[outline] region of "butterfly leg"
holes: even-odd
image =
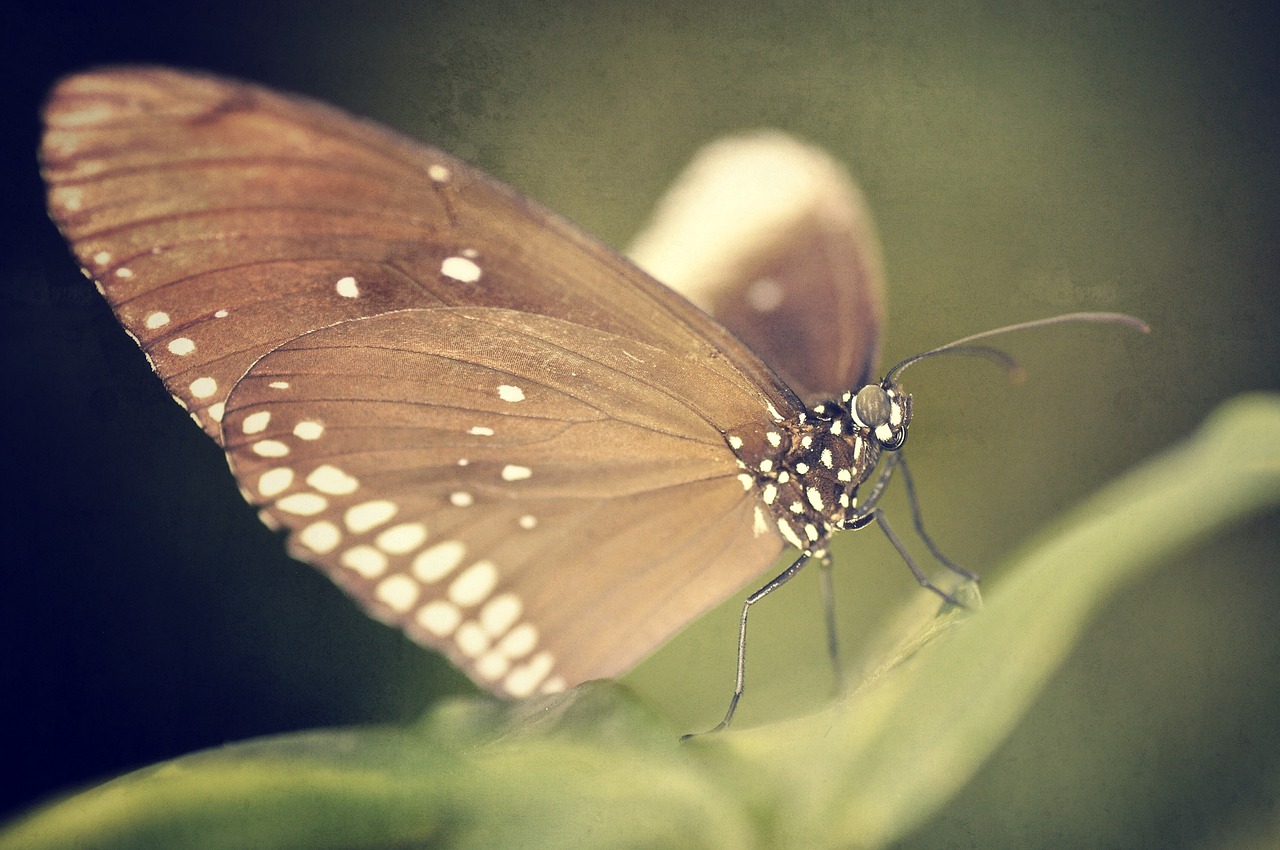
[[[713,728],[703,733],[690,733],[682,736],[681,740],[687,740],[700,734],[711,734],[725,729],[731,722],[745,687],[745,662],[747,627],[749,611],[753,605],[786,583],[798,573],[814,555],[814,550],[806,549],[789,567],[747,598],[744,603],[740,620],[736,676],[734,690],[724,718]]]
[[[829,553],[824,553],[819,560],[821,588],[826,625],[828,654],[832,665],[834,690],[837,695],[844,691],[844,677],[839,648],[832,570],[833,561]]]
[[[940,588],[931,581],[916,563],[906,548],[888,523],[882,510],[877,507],[871,510],[861,521],[857,527],[863,527],[874,520],[905,562],[920,585],[926,589],[932,591],[948,603],[962,608],[967,607],[953,596]]]
[[[928,548],[931,553],[940,563],[953,572],[971,581],[979,581],[979,575],[955,563],[943,554],[924,528],[923,521],[912,478],[905,459],[899,456],[895,456],[897,462],[900,467],[912,515],[914,525],[918,535]]]
[[[900,451],[888,455],[883,468],[871,492],[862,504],[858,513],[844,521],[840,527],[845,530],[856,530],[867,526],[873,521],[877,523],[904,560],[921,586],[935,593],[949,603],[964,607],[955,597],[941,590],[926,577],[889,525],[878,504],[894,471],[900,468],[910,506],[915,529],[934,557],[949,570],[971,581],[978,581],[978,576],[947,558],[925,530],[917,496],[905,457]]]
[[[854,529],[864,527],[871,520],[865,519],[877,505],[886,488],[891,477],[902,457],[901,452],[886,453],[884,465],[871,491],[862,502],[859,512],[853,519],[846,522],[845,528]]]

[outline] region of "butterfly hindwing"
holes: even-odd
[[[225,425],[227,448],[235,474],[274,521],[290,530],[291,551],[323,568],[377,616],[444,650],[476,679],[507,694],[524,695],[534,686],[557,686],[624,671],[718,598],[698,588],[747,582],[779,552],[781,543],[755,523],[755,496],[744,488],[719,431],[698,412],[696,392],[736,392],[711,371],[679,363],[658,349],[564,321],[499,309],[440,308],[399,312],[341,324],[300,337],[264,357],[234,389]],[[653,391],[674,370],[690,382]]]
[[[874,380],[884,313],[882,260],[874,225],[862,195],[844,168],[824,152],[779,131],[760,131],[716,141],[701,149],[658,205],[653,219],[631,247],[630,254],[644,268],[703,308],[754,350],[808,403],[829,399]]]

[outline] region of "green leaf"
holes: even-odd
[[[714,744],[769,771],[782,847],[884,847],[921,823],[973,775],[982,762],[1012,730],[1050,675],[1058,668],[1103,600],[1191,543],[1280,502],[1280,397],[1255,395],[1233,400],[1216,411],[1193,438],[1117,480],[1028,547],[978,615],[972,616],[886,675],[865,684],[849,698],[814,716],[726,736]]]
[[[237,744],[140,770],[40,809],[0,833],[0,848],[109,848],[700,847],[884,847],[918,826],[965,783],[1016,724],[1044,683],[1064,659],[1103,600],[1191,543],[1280,502],[1280,399],[1250,395],[1218,410],[1194,438],[1119,479],[1025,549],[981,608],[924,611],[925,595],[883,634],[881,662],[847,697],[808,717],[678,743],[678,732],[615,684],[592,682],[567,694],[505,707],[482,699],[438,705],[417,727],[320,731]]]
[[[438,706],[419,727],[321,731],[275,737],[198,753],[130,774],[57,803],[12,826],[0,839],[0,848],[243,848],[562,847],[570,835],[574,847],[751,847],[753,838],[728,790],[713,781],[679,745],[677,734],[615,684],[597,681],[563,695],[504,707],[487,700],[457,701]]]

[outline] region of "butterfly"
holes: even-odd
[[[737,249],[738,264],[720,276],[682,263],[702,309],[558,216],[447,153],[321,104],[254,85],[163,68],[114,68],[67,77],[50,93],[40,154],[50,212],[81,264],[173,397],[223,450],[243,494],[267,525],[284,531],[291,555],[321,569],[373,616],[442,652],[482,687],[506,698],[551,693],[628,670],[701,613],[737,592],[791,546],[799,558],[744,604],[733,709],[742,690],[747,609],[813,559],[829,565],[828,542],[840,530],[887,523],[875,505],[895,468],[911,419],[911,399],[895,378],[913,359],[872,381],[883,313],[879,265],[868,216],[851,184],[835,182],[834,199]],[[692,256],[708,256],[720,234],[692,232]],[[1000,352],[971,344],[991,331],[943,347],[1002,359]],[[1137,321],[1115,314],[1077,314],[1053,320]],[[859,504],[858,489],[880,467],[873,491]]]

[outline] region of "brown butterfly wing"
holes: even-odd
[[[47,104],[41,157],[51,212],[79,259],[174,395],[214,438],[226,395],[252,362],[289,338],[339,321],[428,304],[497,306],[580,321],[683,353],[692,359],[728,357],[743,389],[765,403],[794,407],[794,395],[720,326],[572,225],[479,171],[446,154],[324,105],[240,83],[157,68],[125,69],[69,77],[56,87]]]
[[[522,695],[624,670],[700,612],[732,593],[777,556],[782,540],[766,524],[723,436],[729,428],[760,427],[796,412],[799,401],[758,358],[706,315],[567,223],[456,159],[324,106],[238,83],[158,69],[120,69],[69,78],[50,97],[42,156],[52,213],[82,263],[174,396],[226,450],[243,491],[268,521],[289,530],[291,551],[327,571],[368,610],[458,660],[479,683],[499,693]]]
[[[846,171],[823,152],[778,131],[762,131],[716,141],[699,152],[658,206],[655,216],[629,252],[643,268],[705,309],[755,351],[808,403],[829,399],[874,379],[884,315],[884,288],[881,256],[874,225],[862,196]]]
[[[225,423],[228,454],[237,477],[274,521],[290,530],[294,554],[323,568],[378,617],[443,650],[482,684],[518,696],[547,681],[558,686],[623,672],[687,622],[759,572],[782,548],[774,534],[756,520],[758,498],[744,488],[720,434],[696,409],[695,394],[736,391],[715,371],[631,339],[567,321],[496,308],[443,308],[400,312],[341,324],[301,336],[264,357],[234,389]]]

